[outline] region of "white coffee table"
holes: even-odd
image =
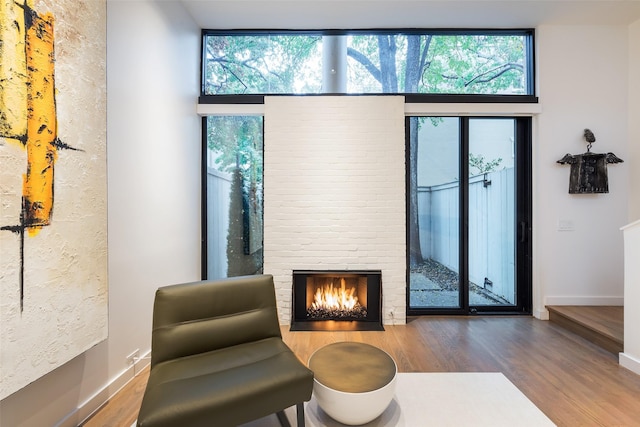
[[[348,425],[359,425],[368,423],[382,414],[392,400],[395,392],[395,387],[397,367],[393,359],[383,350],[368,344],[356,342],[339,342],[325,346],[314,352],[309,360],[309,367],[314,373],[314,387],[313,392],[319,407],[335,420]]]

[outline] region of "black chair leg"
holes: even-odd
[[[285,411],[278,411],[276,414],[281,426],[284,427],[291,427],[291,426],[284,412]]]
[[[297,427],[305,427],[304,404],[304,402],[296,404],[297,420]],[[278,411],[276,414],[279,421],[282,427],[291,427],[289,422],[284,411]]]
[[[297,427],[305,427],[305,421],[304,406],[304,402],[303,402],[296,404],[297,412]]]

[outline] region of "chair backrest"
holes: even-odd
[[[281,337],[272,275],[255,275],[216,280],[204,281],[161,287],[156,292],[153,313],[151,368],[163,361],[201,353],[270,337]]]

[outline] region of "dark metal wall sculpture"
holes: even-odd
[[[569,193],[572,194],[608,193],[608,186],[607,165],[610,163],[620,163],[624,161],[611,152],[604,154],[591,153],[591,148],[596,139],[592,131],[588,129],[584,129],[584,137],[587,143],[587,152],[577,155],[566,154],[563,158],[557,161],[557,163],[564,164],[569,164],[571,167],[570,172]]]

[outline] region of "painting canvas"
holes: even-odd
[[[0,148],[0,400],[13,393],[106,339],[108,331],[106,135],[106,2],[97,0],[0,0]]]

